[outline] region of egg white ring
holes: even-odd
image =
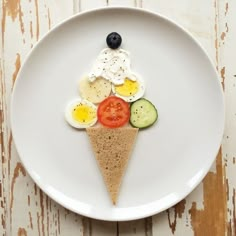
[[[69,124],[73,127],[78,129],[82,129],[93,126],[97,121],[97,108],[94,104],[89,101],[85,99],[78,98],[68,103],[65,110],[65,118],[68,123]],[[87,105],[93,109],[94,109],[96,116],[91,122],[86,124],[80,123],[76,121],[72,118],[72,110],[79,104]]]
[[[112,84],[112,93],[116,96],[123,99],[124,101],[129,102],[133,102],[137,100],[142,97],[143,97],[143,96],[145,92],[145,87],[146,89],[145,83],[141,77],[136,74],[132,73],[133,74],[129,77],[132,77],[132,79],[127,76],[127,78],[131,80],[132,81],[135,81],[138,82],[139,86],[139,89],[137,93],[133,95],[128,96],[124,96],[117,93],[116,92],[116,86],[118,85]],[[134,80],[134,76],[136,79]]]

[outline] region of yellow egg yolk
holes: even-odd
[[[115,86],[115,89],[116,93],[122,96],[131,96],[135,94],[139,91],[139,85],[137,81],[132,81],[128,79],[125,79],[124,83],[120,85]]]
[[[88,124],[92,122],[96,117],[96,111],[91,107],[87,105],[83,104],[79,104],[73,109],[72,114],[72,118],[77,122],[84,124]]]

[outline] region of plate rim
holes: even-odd
[[[32,179],[43,192],[47,194],[49,197],[62,206],[71,211],[84,216],[99,220],[114,221],[126,221],[135,220],[155,215],[173,206],[182,200],[192,192],[202,181],[209,171],[216,158],[221,146],[224,133],[225,125],[225,101],[223,89],[221,85],[220,78],[212,59],[206,50],[198,40],[185,28],[175,21],[168,17],[163,14],[156,12],[150,10],[132,7],[118,6],[107,6],[105,7],[95,8],[78,13],[72,16],[66,18],[58,23],[54,26],[38,40],[30,51],[26,55],[21,67],[19,71],[11,94],[10,109],[10,127],[15,147],[21,162],[24,167],[29,175]],[[178,193],[178,198],[170,203],[164,205],[164,207],[156,209],[152,205],[156,205],[158,200],[142,205],[135,207],[125,207],[126,211],[134,208],[135,215],[131,214],[111,213],[109,217],[105,217],[101,215],[95,215],[87,210],[80,210],[76,208],[73,208],[71,204],[68,204],[68,201],[63,202],[59,196],[59,198],[52,194],[48,190],[49,185],[38,179],[29,167],[22,156],[19,151],[18,146],[15,142],[15,137],[13,129],[13,122],[12,118],[13,110],[13,104],[15,91],[19,82],[18,78],[22,76],[21,75],[26,63],[29,59],[31,55],[38,47],[44,40],[49,35],[62,26],[68,22],[87,14],[93,14],[97,12],[110,11],[110,10],[123,11],[127,11],[139,12],[156,17],[169,23],[176,28],[180,30],[190,38],[198,47],[203,53],[206,57],[210,64],[214,72],[217,82],[219,89],[219,94],[221,95],[223,112],[222,117],[222,124],[220,136],[221,137],[217,145],[218,148],[215,152],[215,154],[205,167],[202,171],[197,180],[194,184],[183,192]],[[148,212],[142,210],[142,208],[146,208],[147,205],[150,205]],[[116,208],[111,208],[112,211],[116,211]],[[88,205],[88,204],[80,202],[82,204]],[[137,212],[142,212],[138,215]],[[92,209],[95,207],[89,207]]]

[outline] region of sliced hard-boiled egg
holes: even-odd
[[[79,80],[79,90],[80,96],[84,99],[88,100],[93,103],[99,103],[109,96],[111,92],[111,82],[101,77],[99,77],[94,81],[93,82],[89,81],[88,77],[85,76]]]
[[[132,102],[137,100],[143,96],[145,91],[145,85],[143,80],[142,80],[137,76],[136,75],[136,80],[128,78],[125,79],[123,84],[119,85],[112,85],[112,92],[113,92],[115,96],[119,97],[128,102]],[[133,76],[134,78],[134,75]]]
[[[67,122],[72,126],[76,128],[86,128],[94,125],[97,121],[97,107],[92,103],[84,99],[75,99],[67,105],[65,112],[65,117]]]

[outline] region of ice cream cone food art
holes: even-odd
[[[118,199],[120,187],[133,149],[137,138],[138,130],[152,126],[158,120],[158,113],[154,104],[150,101],[143,97],[145,92],[145,83],[143,79],[131,70],[130,53],[125,50],[120,48],[122,40],[121,36],[117,32],[112,32],[107,36],[106,40],[108,48],[102,49],[94,62],[90,72],[86,75],[81,77],[78,83],[78,90],[80,96],[69,102],[65,110],[65,118],[69,125],[80,130],[86,130],[87,135],[96,160],[112,202],[115,205]]]

